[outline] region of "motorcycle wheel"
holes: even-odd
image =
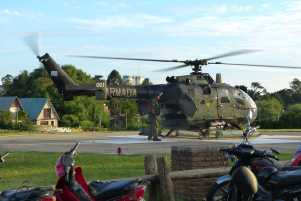
[[[224,182],[219,184],[215,183],[208,192],[207,194],[206,201],[224,201],[228,200],[229,192],[228,194],[229,190],[230,181],[226,181]]]

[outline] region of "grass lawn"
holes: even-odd
[[[51,153],[29,152],[17,152],[7,156],[7,162],[3,164],[0,164],[0,190],[11,188],[15,188],[22,185],[23,182],[27,180],[26,185],[38,186],[39,185],[54,185],[56,181],[56,177],[54,168],[57,158],[62,153]],[[88,180],[105,179],[128,177],[143,175],[144,173],[144,156],[120,156],[112,155],[90,154],[80,153],[82,154],[77,155],[76,164],[81,166],[85,175]]]
[[[30,152],[17,152],[10,154],[7,158],[7,162],[3,164],[0,164],[0,190],[20,187],[24,181],[28,181],[24,184],[31,186],[48,185],[54,185],[56,181],[56,177],[54,168],[57,158],[62,153],[52,153]],[[89,181],[99,179],[108,179],[130,177],[144,175],[144,156],[140,155],[128,156],[106,155],[100,154],[88,154],[80,153],[76,159],[76,164],[81,166],[83,168],[84,174]],[[283,153],[280,157],[281,160],[290,160],[292,156],[291,153]],[[168,162],[170,162],[169,158]]]

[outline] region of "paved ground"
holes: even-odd
[[[62,152],[68,149],[74,142],[81,141],[80,152],[99,153],[104,153],[109,154],[117,152],[117,148],[120,146],[125,154],[136,154],[159,153],[169,153],[172,146],[178,146],[182,145],[193,146],[212,146],[217,147],[226,146],[235,143],[239,143],[241,139],[223,139],[201,140],[194,138],[184,139],[186,138],[171,138],[165,139],[161,142],[153,142],[147,141],[146,137],[142,136],[138,136],[136,132],[107,132],[95,134],[96,133],[74,134],[39,134],[24,136],[0,136],[0,150],[17,151],[39,151]],[[300,143],[301,145],[301,132],[264,132],[260,137],[254,138],[251,140],[257,147],[266,148],[274,147],[283,152],[293,152]]]

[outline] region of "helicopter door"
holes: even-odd
[[[233,103],[230,94],[229,89],[225,88],[217,88],[217,100],[218,98],[217,110],[219,118],[224,119],[233,119],[234,117],[234,112]]]
[[[207,120],[213,119],[213,120],[218,118],[217,107],[217,91],[215,87],[211,88],[212,87],[203,87],[202,90],[202,95],[200,98],[200,104],[199,111],[200,119]]]

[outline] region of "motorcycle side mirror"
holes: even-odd
[[[69,153],[73,156],[74,156],[79,146],[80,142],[79,142],[75,143],[75,145],[70,149]]]
[[[270,148],[270,150],[271,150],[273,154],[279,155],[281,153],[279,151],[273,148]]]
[[[11,153],[7,152],[6,153],[0,156],[0,161],[1,163],[5,163],[5,158]]]

